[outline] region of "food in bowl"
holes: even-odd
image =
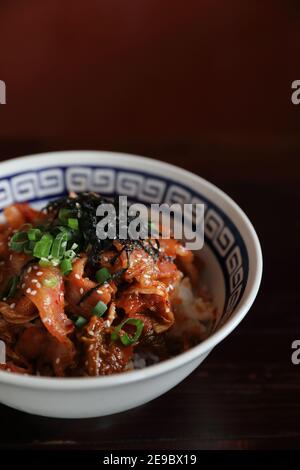
[[[206,266],[199,274],[202,283],[207,285],[218,312],[217,324],[206,339],[188,350],[148,367],[130,372],[92,377],[51,377],[13,373],[0,370],[0,402],[14,408],[38,415],[63,418],[80,418],[97,417],[119,412],[144,404],[165,393],[183,380],[203,362],[213,349],[225,339],[237,326],[248,312],[257,294],[262,274],[262,256],[259,241],[251,222],[239,207],[225,194],[215,186],[196,175],[166,163],[142,157],[112,152],[86,151],[69,151],[42,154],[18,158],[1,163],[0,194],[0,210],[15,202],[30,202],[36,209],[45,206],[48,201],[71,192],[95,191],[108,197],[117,197],[123,194],[134,201],[150,204],[154,202],[159,204],[176,202],[205,204],[205,244],[200,256]]]
[[[96,208],[106,200],[96,193],[74,194],[52,201],[41,211],[33,209],[26,203],[16,203],[3,210],[7,221],[0,227],[0,268],[1,290],[0,313],[0,338],[6,344],[6,363],[0,366],[3,370],[33,375],[61,377],[77,377],[109,375],[141,368],[168,359],[189,349],[208,337],[216,321],[216,309],[207,291],[199,280],[201,270],[200,261],[175,238],[119,239],[100,240],[96,233]]]

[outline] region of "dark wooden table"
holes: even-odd
[[[253,307],[242,323],[223,343],[219,345],[193,374],[170,392],[148,404],[128,412],[102,418],[82,420],[57,420],[28,415],[0,405],[0,444],[2,448],[50,449],[54,448],[119,449],[236,449],[286,448],[300,447],[300,367],[291,363],[291,342],[300,338],[299,319],[299,278],[298,249],[300,237],[299,206],[299,188],[297,183],[262,181],[255,184],[253,179],[223,177],[223,172],[215,174],[214,181],[226,191],[242,206],[253,222],[261,239],[264,258],[264,273],[261,289]]]

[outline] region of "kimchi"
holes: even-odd
[[[97,237],[96,228],[97,223],[96,208],[105,201],[100,195],[93,193],[83,193],[78,195],[74,194],[51,202],[41,212],[32,208],[26,203],[15,204],[3,210],[6,220],[0,227],[0,282],[1,289],[0,312],[0,338],[6,345],[6,362],[0,365],[2,370],[26,374],[59,377],[86,376],[100,376],[128,371],[150,365],[169,358],[190,348],[207,337],[212,329],[216,318],[216,311],[209,295],[200,281],[202,268],[197,258],[179,241],[172,238],[164,239],[160,237],[134,240],[117,238],[102,240]]]

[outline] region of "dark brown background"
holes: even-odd
[[[7,105],[0,105],[0,158],[57,149],[106,149],[137,153],[168,161],[189,169],[219,185],[240,203],[255,225],[262,243],[265,269],[261,291],[251,312],[234,333],[216,349],[194,374],[168,394],[143,407],[116,416],[71,422],[39,418],[1,407],[0,443],[1,447],[68,448],[228,448],[300,447],[300,368],[291,364],[291,342],[299,337],[299,177],[298,169],[300,108],[291,104],[291,82],[300,78],[300,6],[297,0],[250,1],[192,0],[188,2],[151,0],[70,1],[2,0],[0,6],[0,78],[7,84]]]

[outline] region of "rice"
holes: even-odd
[[[146,359],[139,354],[134,354],[133,357],[132,361],[133,363],[133,368],[136,369],[142,369],[146,367]]]
[[[190,280],[187,276],[181,282],[174,295],[173,303],[174,307],[175,323],[168,333],[169,337],[178,339],[179,337],[192,338],[194,343],[195,340],[201,341],[207,337],[211,332],[216,316],[216,310],[213,304],[209,301],[200,296],[196,297],[193,292]]]
[[[150,365],[158,363],[160,359],[159,358],[158,356],[149,351],[146,353],[134,353],[133,356],[132,360],[130,362],[127,366],[126,370],[139,370],[144,368]]]
[[[191,347],[196,343],[203,341],[211,332],[216,319],[216,310],[211,301],[207,299],[207,296],[194,295],[189,277],[185,277],[180,283],[175,292],[172,301],[175,320],[174,324],[167,333],[168,338],[172,341],[190,346]],[[134,352],[132,360],[127,365],[126,370],[140,370],[150,365],[158,363],[160,360],[158,356],[149,351],[141,353]]]

